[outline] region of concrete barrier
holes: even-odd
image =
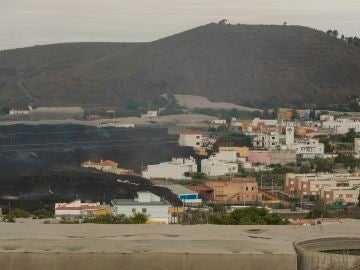
[[[188,270],[192,269],[201,270],[219,270],[223,269],[230,270],[255,270],[259,269],[276,270],[296,270],[296,255],[278,255],[266,254],[262,255],[256,254],[236,254],[232,255],[220,254],[189,254],[185,253],[179,254],[168,254],[164,253],[154,254],[109,254],[87,253],[27,253],[9,252],[7,253],[0,253],[0,270],[20,270],[24,269],[29,270],[96,270],[135,270],[139,269],[154,270]]]
[[[299,270],[337,270],[360,269],[360,238],[356,237],[333,237],[329,238],[320,238],[296,242],[295,247],[299,255],[298,266],[299,264]]]

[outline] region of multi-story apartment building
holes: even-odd
[[[350,129],[354,129],[356,132],[360,132],[360,118],[339,118],[335,120],[324,121],[321,125],[325,128],[329,128],[333,129],[336,134],[343,134],[347,133]]]
[[[286,175],[285,188],[285,192],[292,194],[295,193],[304,197],[313,196],[317,196],[322,199],[327,203],[330,203],[336,201],[342,201],[346,203],[358,203],[359,192],[360,188],[360,173],[337,174],[323,173],[313,174],[315,173],[307,174],[299,174],[289,173]]]
[[[264,134],[258,133],[256,137],[253,138],[253,142],[252,143],[254,148],[257,149],[270,149],[270,150],[274,149],[278,149],[280,145],[280,137],[278,133],[276,132],[272,132],[269,134]]]
[[[296,139],[293,144],[289,145],[291,150],[295,150],[296,154],[299,158],[306,159],[311,159],[319,157],[322,157],[324,154],[324,144],[315,139],[310,139],[307,138],[303,139]]]

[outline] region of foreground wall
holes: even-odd
[[[52,253],[46,252],[32,253],[10,252],[0,252],[0,270],[18,270],[22,269],[31,270],[68,270],[72,269],[81,270],[119,270],[117,269],[128,270],[144,269],[149,270],[188,270],[192,269],[197,270],[257,270],[261,269],[272,270],[296,270],[296,255],[250,254],[194,254],[184,253],[180,254],[158,253],[139,254],[119,253],[108,254],[104,253]]]
[[[352,237],[354,238],[346,237],[337,237],[335,238],[322,238],[303,241],[295,243],[295,246],[299,256],[299,270],[351,270],[360,269],[360,238]],[[357,255],[352,255],[351,251],[357,251]],[[335,249],[340,255],[333,252]]]

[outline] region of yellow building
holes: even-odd
[[[108,215],[112,215],[112,211],[110,209],[102,208],[95,211],[95,213],[96,216]]]
[[[245,147],[219,147],[219,151],[236,151],[238,157],[245,157],[247,158],[249,154],[249,148]]]

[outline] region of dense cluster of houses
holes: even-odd
[[[325,153],[325,145],[319,141],[318,137],[340,134],[345,134],[352,129],[356,132],[360,132],[360,118],[350,117],[336,117],[329,115],[321,115],[318,121],[291,120],[291,113],[285,112],[282,118],[274,120],[256,118],[250,121],[232,119],[230,123],[225,120],[214,120],[209,124],[217,126],[226,125],[234,130],[240,130],[252,139],[250,147],[227,146],[221,145],[214,152],[216,140],[205,132],[190,130],[185,130],[179,134],[179,146],[194,148],[198,157],[176,158],[157,164],[151,164],[142,169],[141,173],[143,177],[154,180],[172,179],[171,184],[163,180],[160,187],[167,188],[183,202],[183,207],[190,206],[199,206],[208,201],[239,205],[260,202],[266,202],[279,203],[276,194],[259,188],[255,178],[242,178],[237,176],[241,169],[259,171],[271,170],[271,164],[293,164],[300,160],[333,157],[336,153]],[[360,182],[360,172],[343,174],[335,173],[287,174],[283,192],[289,196],[297,196],[305,199],[318,198],[322,199],[327,203],[339,202],[355,204],[359,202]],[[55,205],[55,212],[56,216],[71,215],[97,215],[106,214],[131,216],[138,212],[147,215],[150,223],[168,223],[174,220],[174,207],[165,200],[154,194],[145,191],[139,193],[132,199],[114,199],[108,207],[99,203],[92,204],[76,201],[69,203],[60,203]],[[118,174],[135,174],[131,171],[119,168],[119,164],[109,160],[99,162],[87,161],[83,162],[80,166]],[[193,176],[200,173],[205,179],[203,185],[180,185],[177,180],[189,180]],[[355,138],[352,153],[356,157],[360,158],[360,138]],[[156,117],[155,113],[149,112],[144,117]]]
[[[351,203],[355,204],[359,202],[360,180],[360,173],[335,174],[327,173],[296,174],[290,173],[286,175],[285,188],[285,192],[291,194],[295,193],[305,198],[318,197],[322,199],[327,203],[331,203],[336,201],[340,201],[346,203]]]
[[[221,181],[217,180],[208,180],[205,185],[191,185],[185,186],[177,184],[158,185],[158,187],[169,189],[174,194],[183,202],[183,206],[179,208],[173,206],[166,200],[148,191],[139,191],[133,199],[112,199],[110,205],[101,204],[100,202],[95,203],[81,202],[81,200],[77,200],[67,203],[55,203],[55,216],[60,217],[78,217],[108,215],[123,215],[130,217],[138,213],[146,215],[149,223],[166,224],[176,221],[174,213],[183,212],[185,207],[201,206],[203,202],[227,202],[228,204],[243,205],[255,202],[262,199],[255,178],[232,178],[234,179]]]

